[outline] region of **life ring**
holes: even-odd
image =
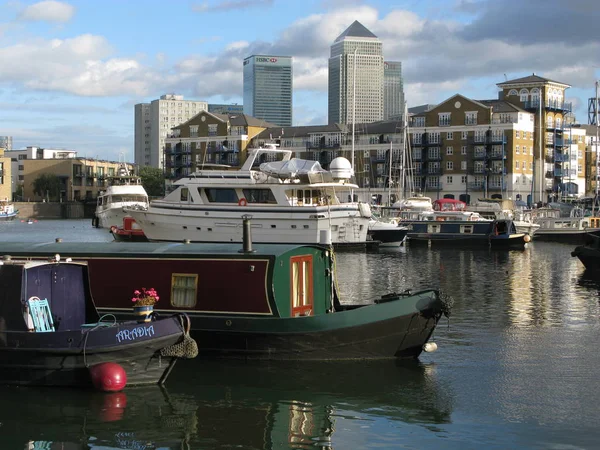
[[[247,206],[247,202],[248,203],[246,199],[244,198],[242,198],[238,201],[238,205],[241,206]]]

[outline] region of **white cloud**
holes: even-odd
[[[71,5],[67,3],[51,0],[46,0],[26,7],[19,16],[21,20],[28,21],[40,21],[64,23],[69,21],[73,16],[75,12],[75,8]]]

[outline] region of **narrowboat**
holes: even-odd
[[[50,261],[37,261],[4,257],[0,263],[0,384],[87,387],[94,386],[94,369],[107,362],[119,366],[120,383],[130,385],[161,384],[165,382],[177,359],[178,346],[185,350],[189,328],[188,320],[184,314],[172,315],[142,323],[138,321],[117,322],[114,316],[99,316],[89,289],[88,267],[86,263],[62,261],[58,254],[52,256]]]
[[[410,245],[418,244],[441,245],[452,245],[462,247],[486,247],[512,249],[523,249],[530,240],[530,236],[524,233],[517,233],[514,221],[507,219],[500,219],[491,221],[483,220],[457,220],[452,217],[439,215],[433,220],[424,220],[403,222],[403,225],[409,228],[408,237]]]
[[[45,244],[1,243],[1,253],[32,257],[44,257],[58,253],[87,263],[94,300],[101,312],[126,319],[132,315],[130,292],[141,286],[154,289],[162,298],[153,311],[160,316],[164,314],[185,313],[191,320],[190,336],[197,341],[200,356],[251,359],[284,360],[327,360],[405,358],[417,358],[422,351],[435,350],[436,343],[428,342],[441,316],[449,314],[452,301],[448,296],[432,288],[416,292],[405,290],[355,304],[345,304],[339,299],[335,277],[335,258],[330,247],[317,245],[267,244],[253,245],[244,238],[244,245],[233,244],[161,243],[150,242],[80,243],[57,242]]]

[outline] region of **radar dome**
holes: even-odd
[[[330,166],[330,171],[333,177],[337,179],[350,179],[353,174],[353,170],[351,164],[349,160],[343,157],[336,157],[331,161]]]

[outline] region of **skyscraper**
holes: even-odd
[[[292,126],[292,102],[293,80],[292,58],[287,56],[252,55],[243,61],[243,101],[244,113],[254,117],[279,126]]]
[[[384,120],[398,118],[402,115],[404,108],[404,96],[402,70],[401,62],[397,61],[384,61]]]
[[[166,94],[150,103],[144,103],[136,104],[134,108],[134,153],[135,163],[141,167],[146,166],[164,168],[164,149],[165,139],[170,133],[172,128],[186,121],[200,112],[208,110],[208,102],[202,101],[184,100],[183,95]]]
[[[329,60],[328,111],[328,124],[340,123],[345,124],[354,123],[368,123],[383,120],[384,102],[384,65],[382,43],[377,37],[359,22],[355,21],[336,39],[331,47]]]

